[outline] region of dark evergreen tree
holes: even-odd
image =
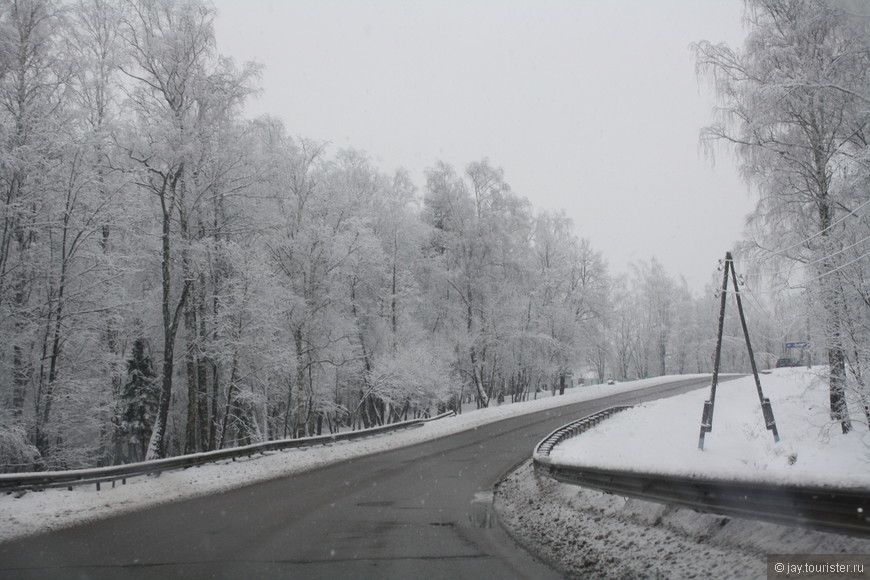
[[[139,338],[134,341],[132,355],[128,362],[127,380],[122,394],[123,406],[123,422],[121,427],[127,439],[130,459],[134,461],[144,460],[158,410],[159,394],[159,386],[153,364],[147,339]]]

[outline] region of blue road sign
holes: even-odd
[[[810,345],[808,341],[798,341],[796,342],[787,342],[785,346],[790,349],[791,348],[806,348]]]

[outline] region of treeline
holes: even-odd
[[[0,463],[6,471],[105,465],[391,422],[477,402],[526,399],[542,388],[562,389],[573,373],[618,378],[709,370],[715,324],[713,296],[697,298],[653,261],[637,265],[629,275],[611,277],[602,255],[577,236],[564,214],[534,212],[528,201],[511,190],[501,170],[482,159],[459,171],[444,163],[433,163],[420,190],[404,170],[385,175],[357,150],[330,151],[323,143],[289,136],[275,118],[241,119],[244,102],[257,92],[258,67],[239,66],[216,52],[212,7],[199,1],[151,0],[0,0],[0,229]],[[746,366],[736,349],[729,368]]]

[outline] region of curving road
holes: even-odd
[[[473,578],[477,579],[558,578],[558,574],[518,547],[497,524],[491,508],[492,489],[498,480],[520,462],[528,459],[535,444],[555,428],[575,418],[618,404],[630,404],[685,392],[710,385],[708,379],[689,379],[510,419],[443,438],[216,495],[184,501],[31,538],[0,544],[0,578],[67,578],[100,579],[133,578],[350,578]]]

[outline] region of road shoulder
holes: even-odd
[[[529,461],[501,480],[495,491],[495,508],[501,525],[526,549],[570,577],[625,578],[717,577],[722,578],[766,577],[766,553],[870,553],[870,540],[808,530],[756,521],[705,514],[607,494],[557,482],[535,473]]]

